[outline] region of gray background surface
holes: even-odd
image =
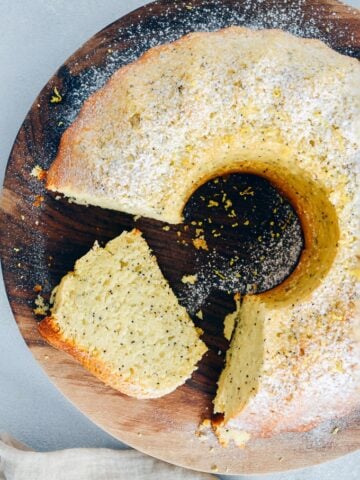
[[[35,97],[57,68],[83,43],[99,30],[123,15],[148,2],[136,0],[0,0],[0,186],[2,182],[8,156],[18,130]],[[125,448],[125,446],[94,425],[57,391],[30,353],[19,333],[8,304],[1,275],[0,276],[0,430],[8,432],[37,450],[49,450],[76,447],[98,447]],[[261,477],[270,480],[358,480],[360,476],[360,451],[329,463],[295,472]],[[360,8],[360,0],[354,0],[347,2]]]

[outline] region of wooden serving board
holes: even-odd
[[[342,53],[360,58],[360,12],[332,0],[292,1],[251,1],[220,0],[161,1],[147,5],[115,22],[94,36],[69,59],[49,81],[35,101],[16,138],[7,168],[0,210],[1,241],[0,248],[5,284],[14,315],[25,341],[52,381],[86,415],[106,431],[135,448],[166,461],[198,470],[237,474],[242,473],[264,473],[302,467],[334,458],[360,448],[360,412],[341,419],[334,419],[308,433],[291,433],[267,439],[250,440],[246,448],[221,448],[211,433],[205,440],[194,435],[200,421],[211,414],[212,402],[227,345],[222,335],[223,317],[233,309],[232,293],[251,289],[261,290],[281,281],[294,267],[301,249],[301,229],[291,207],[265,181],[249,176],[236,176],[203,186],[193,196],[185,210],[185,225],[164,230],[160,222],[95,208],[78,206],[45,191],[43,183],[30,174],[36,164],[47,170],[55,155],[61,135],[77,114],[85,98],[102,85],[117,68],[135,59],[150,47],[173,40],[190,31],[213,30],[235,24],[263,28],[281,28],[302,36],[320,38]],[[134,400],[104,385],[65,354],[48,346],[37,333],[37,317],[33,313],[36,285],[41,285],[43,296],[48,299],[50,291],[73,265],[74,261],[88,250],[96,239],[105,242],[133,226],[140,228],[158,258],[161,269],[182,302],[205,332],[204,338],[210,348],[191,380],[171,394],[156,400]],[[229,225],[225,209],[220,207],[209,212],[208,200],[230,190],[236,184],[238,189],[234,202],[239,227]],[[181,282],[183,274],[202,272],[202,278],[212,276],[211,289],[202,293]],[[223,278],[227,273],[224,266],[236,253],[238,270],[242,274],[237,283]],[[195,249],[192,242],[200,226],[205,229],[209,251]],[[212,270],[207,270],[210,253],[215,250],[219,255],[212,258]],[[276,275],[271,259],[276,257],[280,274]],[[199,320],[194,314],[201,307],[205,320]],[[260,235],[264,238],[264,247],[256,242]],[[211,235],[216,228],[222,236]],[[269,263],[261,261],[263,252]],[[258,272],[251,267],[256,262]],[[204,220],[211,217],[213,224]]]

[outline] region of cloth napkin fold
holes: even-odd
[[[145,455],[135,450],[87,449],[71,449],[53,452],[40,453],[32,451],[27,447],[6,434],[0,434],[0,480],[142,480],[212,480],[216,478],[209,474],[195,472],[168,464]]]

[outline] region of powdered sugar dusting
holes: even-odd
[[[238,5],[234,4],[230,6],[224,5],[220,0],[204,1],[202,6],[192,6],[190,1],[187,9],[175,2],[173,6],[160,16],[144,20],[128,27],[120,28],[117,36],[108,46],[108,53],[104,65],[100,67],[91,67],[74,78],[70,88],[65,90],[65,102],[57,108],[57,118],[64,122],[62,130],[71,124],[74,120],[86,98],[103,86],[110,77],[117,69],[134,61],[150,48],[174,41],[190,32],[205,31],[214,31],[234,25],[244,26],[255,29],[272,28],[279,28],[301,37],[320,39],[326,43],[330,42],[332,31],[336,30],[338,38],[348,38],[347,25],[341,32],[336,27],[336,14],[333,20],[326,19],[326,29],[318,28],[319,20],[323,14],[323,7],[311,6],[312,14],[305,12],[305,0],[294,2],[290,5],[279,4],[275,1],[271,7],[262,8],[260,0],[245,0]],[[128,45],[125,50],[117,51],[117,42],[124,42]],[[353,53],[351,46],[352,37],[350,37],[349,46],[345,51],[349,56]]]

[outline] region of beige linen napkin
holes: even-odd
[[[134,450],[85,449],[73,449],[44,453],[33,452],[25,446],[3,433],[0,437],[0,480],[141,480],[214,480],[215,476],[188,470],[165,463]]]

